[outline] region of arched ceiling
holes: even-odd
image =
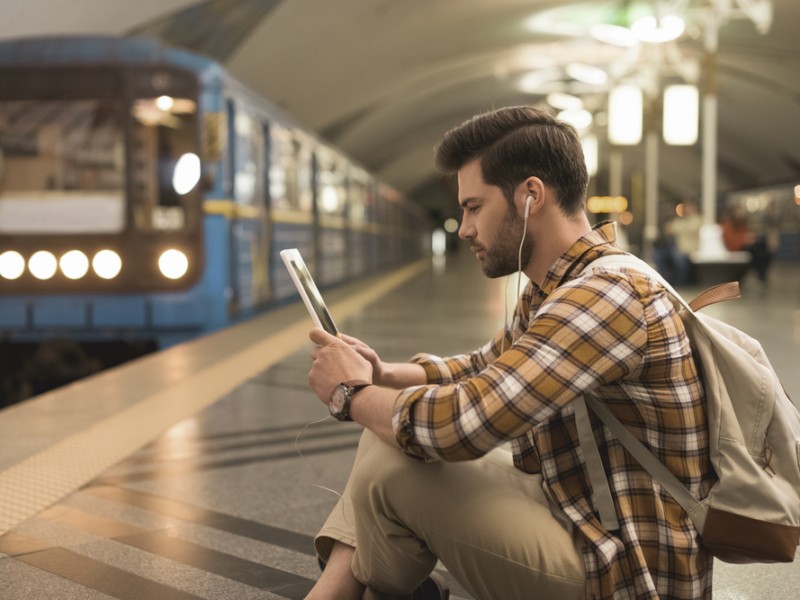
[[[234,75],[395,186],[430,206],[443,196],[432,163],[432,150],[443,132],[479,111],[511,104],[542,104],[548,91],[561,91],[580,95],[599,123],[603,122],[609,86],[584,85],[565,75],[564,66],[572,61],[600,66],[618,78],[644,75],[651,69],[659,71],[661,84],[679,80],[687,67],[699,67],[704,60],[703,38],[711,0],[672,0],[661,4],[683,5],[688,30],[671,46],[622,48],[591,40],[587,30],[593,23],[618,21],[641,7],[631,1],[451,0],[139,0],[70,0],[68,11],[60,0],[0,0],[0,38],[63,33],[147,34],[221,59]],[[715,77],[719,100],[718,192],[800,181],[800,1],[772,0],[773,16],[769,31],[761,32],[739,9],[763,0],[728,0],[717,4],[734,8],[720,28]],[[699,195],[701,187],[701,143],[686,147],[660,146],[660,195],[666,201]],[[640,145],[624,149],[625,182],[643,169],[644,147]],[[601,141],[600,172],[594,185],[597,193],[608,193],[607,145]],[[532,71],[538,79],[531,92],[520,90],[519,79]],[[700,83],[711,81],[701,69]],[[599,126],[598,136],[605,140],[605,129]]]

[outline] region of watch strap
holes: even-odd
[[[337,385],[332,393],[333,395],[340,387],[345,387],[343,402],[340,410],[336,411],[332,408],[332,404],[329,403],[329,409],[332,416],[338,420],[343,421],[353,421],[350,412],[350,405],[355,394],[362,389],[373,384],[364,380],[348,380]]]

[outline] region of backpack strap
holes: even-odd
[[[599,469],[586,460],[587,454],[596,454],[599,462],[599,454],[588,418],[587,404],[617,439],[651,476],[663,486],[673,498],[688,514],[699,531],[703,530],[703,523],[698,521],[702,518],[703,512],[701,504],[665,465],[648,450],[613,414],[599,399],[588,395],[575,400],[576,425],[580,443],[601,521],[607,531],[616,531],[619,526],[608,481],[601,463]],[[586,412],[586,421],[577,417],[580,412]],[[614,514],[608,518],[609,505]]]
[[[609,531],[616,531],[619,526],[608,481],[599,454],[589,418],[587,404],[623,446],[655,480],[659,482],[688,514],[698,531],[703,531],[705,514],[700,503],[678,479],[628,430],[598,398],[587,395],[574,401],[576,427],[588,475],[594,494],[594,501],[604,528]],[[601,257],[591,262],[583,271],[599,267],[608,267],[612,268],[627,267],[647,275],[661,284],[675,301],[691,313],[716,302],[740,297],[738,282],[722,284],[711,288],[698,295],[691,303],[687,303],[661,275],[641,259],[629,254],[614,254]]]

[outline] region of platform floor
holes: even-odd
[[[309,329],[302,307],[291,307],[267,320],[187,345],[194,352],[179,348],[61,391],[0,411],[0,534],[0,600],[97,600],[102,599],[151,600],[303,598],[319,573],[311,539],[337,499],[334,492],[344,485],[360,434],[357,425],[334,422],[306,386],[309,344],[286,337]],[[387,360],[404,360],[418,350],[447,354],[474,348],[493,334],[504,318],[504,283],[485,279],[471,255],[465,252],[433,265],[424,265],[386,287],[387,293],[347,310],[344,306],[365,287],[348,287],[331,294],[341,329],[367,341]],[[768,290],[747,280],[742,300],[709,310],[761,339],[790,394],[800,398],[800,265],[776,265]],[[797,599],[800,588],[800,561],[790,565],[764,566],[715,565],[715,600]],[[279,352],[264,369],[258,367],[268,348]],[[126,428],[144,432],[123,443]],[[453,599],[470,598],[455,583]],[[44,465],[52,470],[30,474]]]

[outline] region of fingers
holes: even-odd
[[[315,327],[309,332],[309,337],[311,341],[320,346],[324,346],[336,343],[342,343],[341,339],[328,333],[322,329]]]

